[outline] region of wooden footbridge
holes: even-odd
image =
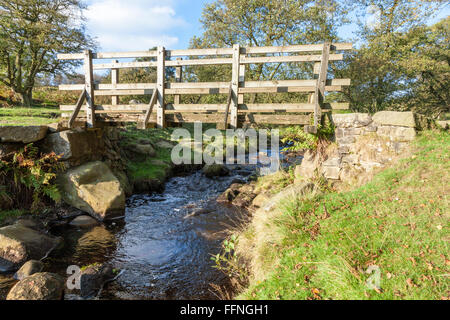
[[[244,123],[271,124],[293,124],[312,125],[310,129],[314,130],[321,119],[322,113],[335,109],[348,109],[348,103],[324,103],[325,91],[341,91],[342,87],[350,85],[350,79],[328,79],[329,61],[343,60],[342,51],[352,49],[352,43],[324,43],[324,44],[263,47],[243,47],[236,45],[230,48],[167,50],[162,46],[153,51],[94,53],[88,50],[78,54],[59,54],[57,58],[62,60],[79,59],[84,60],[85,84],[60,85],[59,90],[82,91],[76,105],[62,105],[63,116],[68,118],[69,127],[77,121],[86,121],[88,127],[95,127],[97,122],[136,122],[147,128],[152,122],[161,129],[173,122],[193,122],[216,123],[237,128]],[[314,78],[309,80],[246,81],[245,76],[246,65],[251,64],[284,63],[297,63],[299,62],[312,63],[314,67]],[[231,82],[182,82],[182,68],[186,66],[223,65],[228,64],[232,66]],[[283,92],[300,92],[309,93],[309,101],[305,103],[273,104],[244,104],[244,95],[258,93],[281,93]],[[118,71],[123,68],[148,68],[153,67],[157,69],[157,83],[118,83]],[[228,95],[227,104],[180,104],[181,94],[221,94]],[[119,97],[128,95],[151,95],[150,104],[119,104]],[[93,71],[111,69],[111,83],[105,84],[94,83]],[[99,105],[95,103],[95,96],[111,96],[111,105]],[[176,71],[175,82],[167,82],[166,67],[175,67]],[[153,61],[135,62],[120,62],[116,60],[125,58],[152,58]],[[166,105],[165,100],[166,95],[174,95],[174,103]],[[114,59],[103,63],[93,64],[93,59]]]

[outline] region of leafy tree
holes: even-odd
[[[360,16],[365,22],[358,21],[359,27],[357,34],[362,44],[359,49],[348,56],[344,67],[336,70],[338,77],[347,77],[352,79],[352,84],[349,88],[345,88],[343,93],[350,102],[352,109],[365,112],[375,112],[386,109],[411,109],[415,108],[413,101],[418,102],[417,94],[426,88],[439,91],[436,97],[439,101],[422,101],[420,110],[432,112],[433,108],[423,109],[425,103],[437,103],[444,107],[446,98],[448,106],[448,81],[446,81],[445,71],[448,75],[448,31],[444,32],[446,24],[435,28],[428,28],[425,23],[443,4],[439,1],[411,0],[364,0],[356,2],[359,6]],[[442,79],[437,83],[436,78]]]
[[[73,66],[79,65],[82,61],[61,61],[56,59],[56,53],[64,53],[79,52],[87,48],[94,49],[96,44],[86,33],[82,14],[85,4],[80,0],[0,0],[0,82],[19,94],[24,105],[29,106],[32,102],[32,91],[38,74],[56,74],[71,71]]]
[[[317,43],[328,41],[333,41],[337,39],[337,28],[345,22],[346,6],[340,5],[337,0],[314,1],[310,0],[290,0],[278,1],[256,0],[218,0],[204,6],[201,22],[205,31],[200,37],[194,37],[191,41],[191,48],[230,47],[237,42],[242,46],[268,46]],[[246,73],[246,80],[261,80],[284,79],[307,78],[312,76],[312,64],[300,63],[286,64],[279,63],[275,64],[262,64],[247,66]],[[225,81],[231,78],[231,66],[198,67],[186,68],[185,76],[198,81]],[[286,94],[274,95],[259,94],[258,97],[266,102],[276,102]],[[201,98],[210,100],[218,98],[209,96]],[[257,95],[252,95],[253,101],[257,100]],[[299,94],[293,94],[298,98]]]

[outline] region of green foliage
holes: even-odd
[[[71,71],[71,67],[80,65],[81,61],[63,61],[57,60],[56,53],[66,53],[79,52],[87,48],[94,49],[95,45],[92,39],[85,34],[82,12],[86,7],[82,0],[0,0],[0,82],[10,88],[21,96],[22,102],[25,106],[30,106],[32,102],[32,91],[38,75],[46,74],[52,76],[59,73]]]
[[[336,64],[335,71],[337,78],[352,78],[351,87],[344,88],[343,94],[349,102],[353,111],[374,113],[386,109],[403,111],[412,110],[439,118],[447,109],[450,104],[450,68],[449,63],[450,59],[449,16],[433,26],[426,26],[427,19],[433,15],[444,3],[436,1],[411,1],[369,0],[359,2],[363,20],[372,19],[374,23],[359,22],[358,37],[361,45],[357,50],[346,54],[344,62]]]
[[[212,256],[211,259],[216,263],[213,267],[225,273],[229,277],[235,280],[237,280],[240,285],[245,285],[248,278],[248,274],[247,267],[241,261],[238,256],[235,252],[235,248],[238,243],[238,239],[236,235],[232,235],[222,243],[222,248],[221,252],[217,254]]]
[[[448,282],[446,275],[448,268],[448,218],[449,206],[445,189],[449,182],[450,138],[448,132],[425,132],[417,139],[415,154],[375,176],[371,182],[354,190],[342,193],[328,192],[309,197],[286,201],[278,214],[264,223],[268,226],[259,232],[267,232],[267,238],[278,239],[267,244],[266,255],[276,257],[274,264],[265,273],[264,281],[259,282],[251,280],[248,289],[237,298],[248,299],[391,299],[445,299],[448,295]],[[369,288],[366,283],[373,274],[367,272],[370,266],[377,266],[380,271],[380,287],[376,290]],[[264,254],[260,259],[265,260]]]
[[[329,121],[325,121],[325,124],[318,125],[317,132],[316,134],[306,133],[302,126],[291,126],[283,128],[280,131],[281,142],[288,146],[283,149],[283,151],[291,151],[295,152],[307,149],[316,150],[318,146],[320,141],[326,140],[326,141],[330,140],[334,133],[334,125]]]
[[[41,154],[38,149],[31,144],[29,144],[20,151],[9,156],[9,160],[4,158],[0,161],[0,185],[3,186],[1,191],[4,197],[7,196],[11,201],[11,207],[28,209],[35,212],[42,208],[47,198],[55,202],[59,202],[61,197],[58,189],[54,181],[56,177],[56,172],[63,168],[63,164],[57,161],[61,158],[53,153],[47,154]]]
[[[212,3],[206,4],[203,10],[201,22],[205,31],[200,37],[194,37],[191,41],[190,48],[230,47],[237,43],[243,46],[271,46],[295,44],[320,43],[326,41],[333,41],[337,39],[337,28],[344,23],[345,6],[340,6],[336,0],[328,1],[292,0],[280,1],[250,0],[217,0]],[[262,64],[246,66],[245,80],[280,80],[312,78],[313,68],[313,63],[295,63],[289,64],[278,63],[274,64]],[[198,67],[186,68],[184,77],[192,81],[231,81],[231,66],[202,66]],[[286,93],[272,94],[260,93],[243,95],[245,103],[268,103],[297,102],[306,100],[308,94],[300,93]],[[184,103],[225,103],[227,96],[201,96],[182,96]]]

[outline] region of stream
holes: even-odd
[[[121,271],[120,276],[115,281],[108,284],[100,294],[99,299],[217,299],[211,285],[228,286],[228,279],[222,272],[212,267],[214,263],[210,256],[219,252],[221,243],[227,235],[226,231],[246,213],[235,207],[217,202],[216,198],[223,192],[237,179],[245,181],[255,168],[235,166],[230,175],[211,179],[204,176],[201,171],[185,176],[175,177],[168,180],[163,194],[143,195],[135,195],[127,200],[125,219],[87,229],[68,227],[51,231],[55,235],[65,237],[65,247],[62,255],[45,260],[49,271],[64,275],[68,265],[84,266],[94,263],[106,263]],[[77,299],[75,295],[68,294],[65,299]]]
[[[120,272],[115,281],[106,284],[96,299],[114,300],[179,299],[218,299],[217,293],[211,285],[227,288],[229,284],[228,277],[212,266],[216,263],[210,258],[220,251],[221,244],[230,230],[245,219],[247,212],[230,204],[217,202],[217,197],[238,180],[242,183],[247,182],[250,175],[258,170],[262,165],[227,165],[231,170],[229,176],[208,178],[200,171],[183,176],[177,176],[167,180],[163,194],[141,195],[134,195],[127,200],[125,218],[87,228],[81,228],[65,225],[50,230],[52,235],[64,237],[64,247],[53,253],[44,260],[45,271],[57,273],[66,278],[68,266],[74,265],[81,267],[97,263],[107,264]],[[82,299],[70,291],[66,293],[65,299]],[[10,277],[1,276],[0,283],[8,285]],[[289,165],[280,156],[284,166]]]

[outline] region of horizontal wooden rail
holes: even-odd
[[[259,112],[263,113],[284,112],[311,112],[314,108],[314,104],[310,103],[292,103],[290,104],[239,104],[238,113],[244,113]],[[166,113],[170,112],[181,113],[191,113],[214,112],[224,112],[226,109],[226,104],[166,104]],[[96,112],[100,111],[120,113],[141,113],[149,109],[147,104],[129,104],[127,105],[96,105],[95,108]],[[324,107],[329,109],[338,110],[348,109],[349,103],[325,103]],[[61,105],[59,110],[66,111],[74,111],[77,105]],[[84,104],[80,111],[86,111],[86,107]]]
[[[321,51],[323,46],[320,44],[314,44],[312,45],[294,45],[278,46],[256,47],[241,47],[242,53],[247,54],[260,54],[283,53],[312,52]],[[233,48],[211,48],[209,49],[193,49],[171,50],[166,50],[166,57],[189,56],[210,56],[233,55]],[[107,59],[130,58],[136,58],[157,57],[157,50],[151,50],[149,51],[119,52],[105,52],[93,53],[93,59]],[[61,60],[80,60],[84,58],[83,52],[74,54],[70,53],[68,54],[58,54],[57,58]],[[352,43],[337,43],[331,45],[331,50],[352,50]]]

